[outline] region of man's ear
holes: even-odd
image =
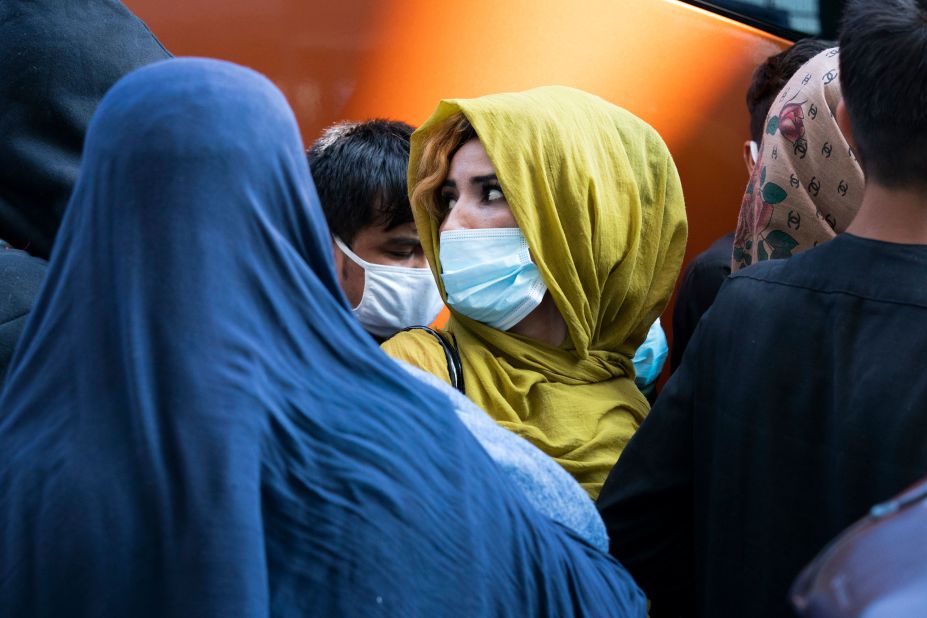
[[[846,108],[844,99],[842,97],[835,110],[835,118],[838,126],[850,146],[851,146],[858,156],[858,149],[852,130],[850,119]]]
[[[752,176],[753,170],[755,166],[755,162],[753,159],[752,150],[751,148],[752,140],[746,140],[743,145],[743,157],[746,168],[748,173],[748,177]]]

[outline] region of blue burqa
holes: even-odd
[[[119,82],[102,101],[89,129],[81,172],[52,255],[48,276],[16,351],[0,405],[0,613],[12,616],[511,616],[644,615],[644,598],[618,563],[530,506],[463,426],[442,394],[411,379],[377,348],[355,321],[335,279],[328,231],[315,196],[295,121],[282,95],[263,76],[228,63],[190,59],[165,61],[137,70]]]

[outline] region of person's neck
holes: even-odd
[[[927,244],[927,194],[911,189],[896,189],[870,182],[866,186],[861,207],[846,231],[851,234],[865,238],[887,242],[905,244]]]
[[[567,332],[565,323],[551,297],[549,292],[547,292],[538,307],[521,321],[509,329],[509,332],[525,336],[555,347],[561,345],[565,339]]]

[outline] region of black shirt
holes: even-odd
[[[785,261],[763,262],[732,275],[699,325],[680,366],[608,478],[598,502],[611,539],[611,553],[625,565],[652,600],[651,616],[790,616],[786,591],[798,572],[835,535],[866,513],[870,505],[889,498],[927,473],[927,373],[920,361],[927,345],[927,246],[889,244],[843,234],[829,243]]]
[[[679,290],[673,312],[673,339],[670,362],[671,371],[675,371],[680,364],[683,354],[700,319],[712,304],[721,286],[731,272],[731,262],[734,234],[733,232],[718,239],[705,251],[694,258],[686,268],[680,281]]]

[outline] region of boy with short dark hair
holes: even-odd
[[[431,272],[424,257],[413,219],[407,189],[407,171],[413,127],[403,122],[376,119],[358,123],[339,123],[329,127],[308,151],[309,164],[324,213],[333,237],[335,264],[340,284],[359,321],[372,336],[381,341],[407,326],[428,325],[439,313],[443,305]]]

